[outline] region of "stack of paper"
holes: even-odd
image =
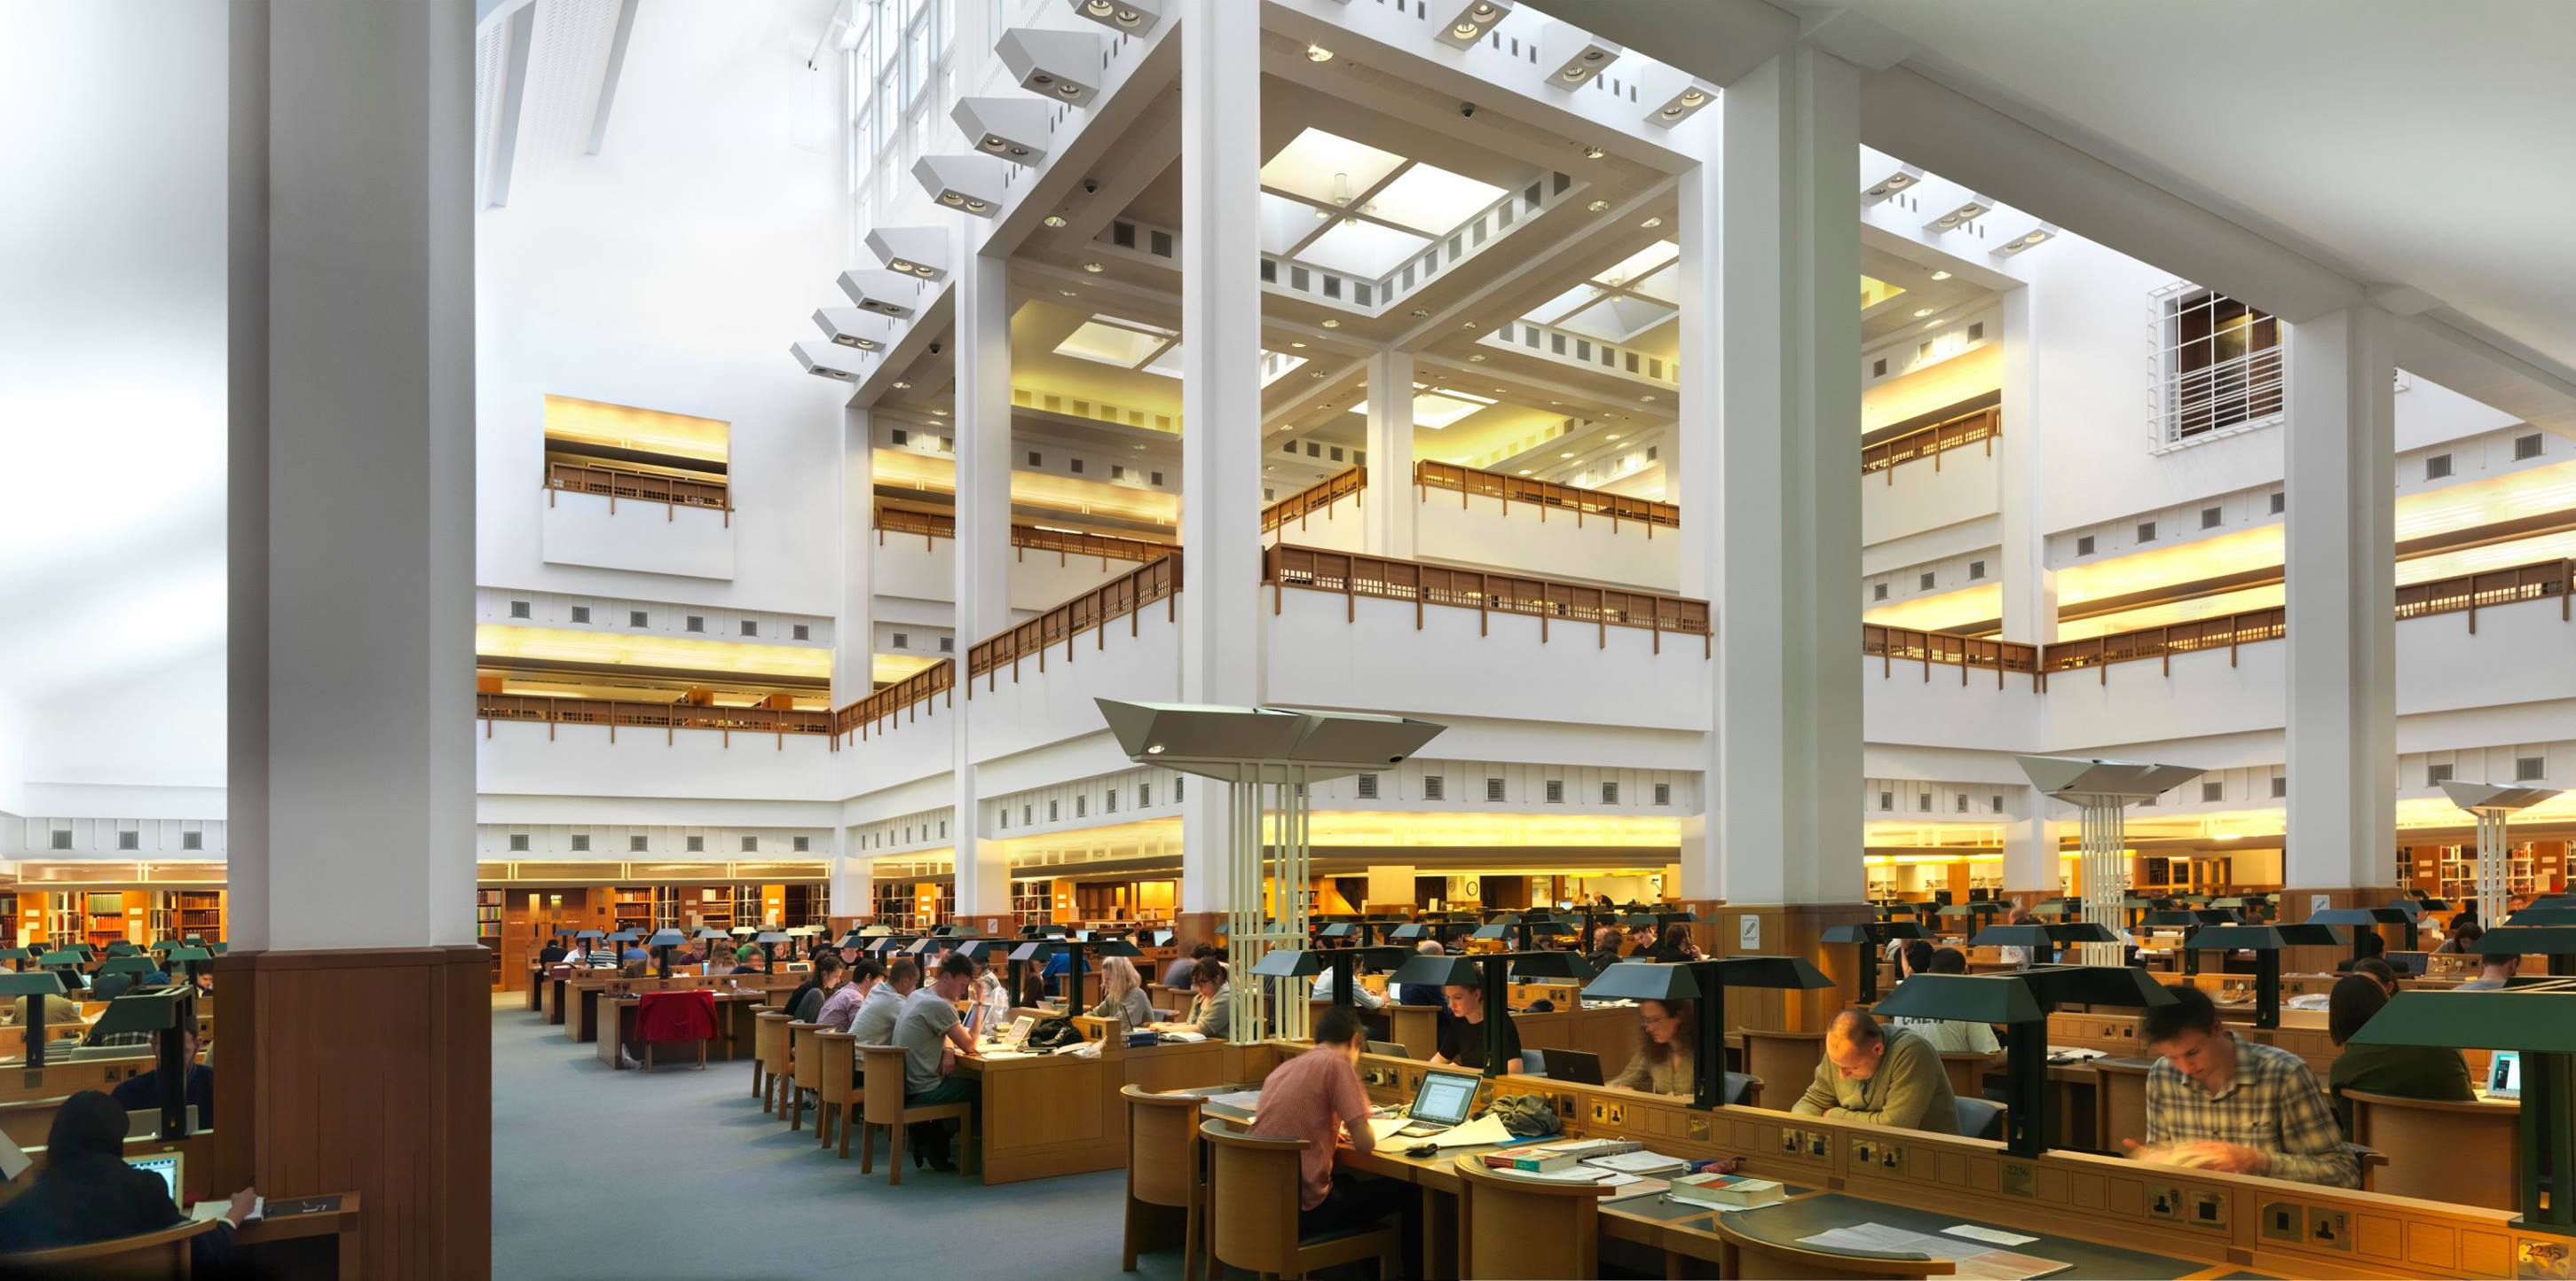
[[[1247,1111],[1256,1109],[1260,1096],[1260,1091],[1256,1089],[1209,1096],[1206,1100],[1207,1105],[1231,1107]]]
[[[1644,1150],[1587,1158],[1583,1164],[1632,1176],[1659,1177],[1681,1172],[1688,1168],[1687,1162],[1679,1158]]]
[[[1453,1128],[1428,1137],[1423,1141],[1437,1148],[1508,1143],[1515,1138],[1504,1125],[1499,1117],[1490,1113]]]
[[[1945,1230],[1945,1235],[1929,1235],[1867,1222],[1833,1229],[1799,1239],[1801,1243],[1828,1249],[1918,1256],[1951,1260],[1954,1268],[1952,1276],[1977,1281],[2026,1281],[2070,1268],[2069,1263],[1992,1248],[1973,1251],[1952,1235],[1993,1241],[2013,1236],[2017,1245],[2038,1239],[1962,1224]]]

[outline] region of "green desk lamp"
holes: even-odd
[[[1696,1002],[1697,1044],[1694,1048],[1693,1107],[1706,1110],[1723,1102],[1726,1055],[1725,988],[1734,987],[1809,990],[1835,987],[1834,982],[1803,957],[1757,955],[1707,959],[1671,964],[1625,960],[1606,967],[1582,989],[1585,998]]]
[[[2004,1024],[2007,1029],[2006,1149],[2017,1156],[2035,1157],[2053,1145],[2046,1099],[2048,1014],[2061,1003],[2147,1007],[2172,1003],[2175,998],[2141,970],[2123,966],[2041,966],[2014,972],[1979,975],[1924,974],[1909,978],[1874,1008],[1875,1015]],[[2081,923],[2083,928],[2108,930],[2094,923]],[[2100,942],[2099,938],[2078,938],[2075,942]]]
[[[2522,1080],[2519,1125],[2522,1212],[2512,1227],[2576,1236],[2576,1231],[2576,1096],[2576,979],[2550,978],[2493,990],[2403,989],[2352,1037],[2351,1043],[2517,1051],[2521,1056]],[[2515,927],[2498,927],[2489,936]]]
[[[45,997],[64,993],[67,989],[62,975],[57,970],[38,969],[0,973],[0,997],[23,997],[21,1024],[23,1035],[25,1067],[38,1070],[45,1065],[46,1025]]]

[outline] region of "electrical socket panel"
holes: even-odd
[[[2178,1222],[2184,1215],[2182,1194],[2176,1185],[2150,1183],[2146,1185],[2145,1194],[2146,1213],[2151,1218]]]
[[[2188,1194],[2188,1210],[2186,1221],[2195,1227],[2224,1231],[2228,1225],[2227,1196],[2220,1191],[2195,1189]]]
[[[1595,1099],[1592,1108],[1593,1120],[1597,1123],[1615,1127],[1624,1124],[1624,1104]]]
[[[2285,1242],[2295,1245],[2303,1240],[2304,1213],[2300,1204],[2289,1202],[2267,1202],[2261,1207],[2259,1231],[2263,1240]]]
[[[1879,1164],[1885,1170],[1902,1172],[1904,1163],[1903,1150],[1892,1144],[1883,1147],[1879,1154]]]
[[[1797,1155],[1802,1149],[1802,1135],[1800,1131],[1784,1127],[1781,1133],[1781,1149],[1785,1154]]]
[[[1829,1155],[1830,1145],[1830,1134],[1826,1132],[1811,1132],[1806,1135],[1808,1156],[1823,1160]]]
[[[2352,1248],[2348,1232],[2348,1216],[2344,1211],[2311,1205],[2307,1211],[2307,1229],[2304,1241],[2306,1248],[2339,1251],[2348,1251]]]
[[[1866,1166],[1873,1163],[1879,1146],[1867,1139],[1856,1136],[1851,1140],[1851,1162],[1857,1166]]]

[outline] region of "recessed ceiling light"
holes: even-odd
[[[1328,319],[1321,321],[1322,327],[1332,329],[1340,327],[1341,322],[1337,319]]]
[[[1318,371],[1311,374],[1310,377],[1315,380],[1324,380],[1328,375],[1323,371]]]
[[[1058,293],[1064,297],[1070,298],[1078,296],[1078,291],[1070,289],[1059,289]]]
[[[1306,55],[1310,62],[1321,63],[1331,60],[1334,55],[1332,51],[1322,46],[1315,44],[1311,44],[1307,47]]]
[[[1656,400],[1656,396],[1652,394],[1645,394],[1638,397],[1640,403],[1651,403]]]
[[[1940,328],[1941,322],[1936,320],[1925,325],[1924,329],[1928,330]]]
[[[1483,353],[1471,353],[1469,358],[1471,362],[1482,363],[1486,358]]]
[[[1606,153],[1599,146],[1587,145],[1582,150],[1583,158],[1596,160],[1603,158]]]
[[[1659,215],[1645,219],[1640,225],[1642,228],[1649,229],[1660,227],[1663,221]]]
[[[1426,318],[1431,314],[1427,309],[1415,308],[1409,311],[1410,316],[1416,318]]]
[[[1469,329],[1475,329],[1479,327],[1478,322],[1471,321],[1467,321],[1462,323],[1462,328]]]
[[[1933,314],[1933,309],[1929,308],[1916,309],[1912,314],[1916,318],[1921,318],[1929,316]]]
[[[1937,270],[1931,273],[1930,279],[1937,281],[1951,279],[1952,273],[1946,270]]]
[[[1049,214],[1042,220],[1044,225],[1050,228],[1061,228],[1067,225],[1067,221],[1062,215]]]
[[[1307,347],[1306,343],[1302,341],[1292,341],[1290,346],[1295,349],[1303,349]]]
[[[1086,273],[1097,274],[1105,272],[1105,264],[1098,261],[1087,261],[1082,264],[1082,268]]]
[[[1596,199],[1589,202],[1586,207],[1589,212],[1597,213],[1606,211],[1610,207],[1610,203],[1605,199]]]
[[[1613,434],[1606,435],[1606,440],[1613,442],[1620,441],[1623,437],[1619,434]]]
[[[1500,387],[1494,387],[1492,390],[1493,394],[1498,395],[1506,394],[1504,388]]]
[[[1574,452],[1570,451],[1560,453],[1560,459],[1571,459],[1576,456]]]
[[[1520,469],[1517,474],[1521,476],[1528,476],[1532,474],[1531,469]]]
[[[937,417],[946,417],[950,414],[948,410],[938,408],[934,408],[929,411],[932,416]]]
[[[911,388],[912,384],[907,381],[901,380],[897,380],[891,384],[892,388],[898,390],[907,390]]]

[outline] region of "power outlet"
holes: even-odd
[[[2177,1186],[2162,1184],[2147,1184],[2146,1189],[2146,1213],[2152,1218],[2178,1222],[2183,1216],[2183,1199]]]
[[[1592,1106],[1592,1118],[1597,1123],[1614,1127],[1624,1124],[1624,1104],[1595,1099]]]
[[[1558,1106],[1561,1118],[1572,1119],[1576,1117],[1577,1111],[1575,1100],[1570,1096],[1559,1097]]]
[[[1882,1168],[1888,1170],[1901,1170],[1903,1165],[1902,1150],[1890,1144],[1881,1150],[1879,1161]]]
[[[2306,1246],[2311,1249],[2350,1251],[2351,1244],[2347,1231],[2347,1216],[2345,1212],[2324,1207],[2310,1206],[2307,1212]]]
[[[1811,1132],[1806,1135],[1808,1153],[1811,1157],[1822,1159],[1828,1157],[1830,1144],[1830,1135],[1826,1132]]]
[[[1781,1149],[1784,1153],[1794,1155],[1802,1151],[1801,1134],[1798,1130],[1784,1128],[1782,1132]]]
[[[2223,1193],[2205,1190],[2195,1190],[2189,1194],[2187,1222],[2196,1227],[2224,1231],[2228,1221],[2227,1198]]]
[[[1872,1163],[1876,1155],[1877,1145],[1866,1139],[1854,1138],[1851,1147],[1851,1158],[1854,1164],[1865,1166]]]
[[[2280,1241],[2296,1244],[2302,1240],[2303,1214],[2301,1207],[2294,1203],[2270,1202],[2263,1205],[2260,1216],[2260,1234],[2264,1240]]]

